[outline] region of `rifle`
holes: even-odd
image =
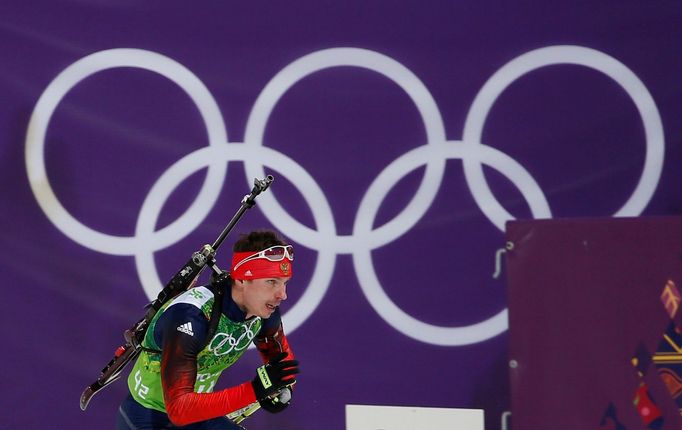
[[[142,349],[141,345],[149,325],[159,309],[170,300],[191,287],[205,268],[209,267],[216,277],[224,272],[217,266],[215,258],[216,252],[227,236],[246,211],[255,205],[255,198],[267,189],[274,180],[273,175],[267,175],[265,179],[260,180],[256,178],[251,192],[243,197],[240,207],[212,245],[206,244],[198,251],[194,252],[189,260],[172,278],[154,300],[145,306],[147,310],[144,316],[129,329],[124,332],[125,344],[116,349],[114,356],[102,370],[100,375],[95,382],[85,388],[80,398],[80,409],[85,411],[92,397],[98,392],[118,379],[126,366],[139,355]]]

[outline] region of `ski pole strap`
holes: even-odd
[[[262,366],[261,366],[257,369],[257,373],[261,383],[265,389],[269,388],[273,385],[270,379],[265,365]]]

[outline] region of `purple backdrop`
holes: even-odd
[[[682,363],[680,352],[666,353],[670,348],[663,339],[664,333],[671,342],[679,342],[681,334],[666,330],[673,316],[679,326],[679,311],[667,312],[663,302],[679,308],[679,296],[675,303],[664,292],[664,288],[677,288],[682,274],[682,217],[641,217],[617,219],[590,219],[514,221],[509,223],[506,238],[515,245],[507,254],[509,295],[511,403],[515,428],[530,429],[551,428],[559,430],[582,428],[616,429],[616,421],[629,430],[656,428],[664,430],[680,428],[680,374]],[[633,400],[641,382],[645,383],[656,407],[647,402],[641,392],[639,404],[650,408],[649,414],[639,416]],[[662,411],[662,427],[647,427],[642,422],[656,416],[655,409]],[[633,357],[638,358],[637,367],[644,377],[639,376],[632,362]],[[661,360],[650,358],[656,352]],[[665,381],[666,375],[675,375]]]
[[[293,407],[279,417],[262,414],[252,418],[249,428],[344,429],[344,404],[485,408],[487,429],[498,429],[502,412],[510,408],[507,357],[507,321],[504,276],[493,278],[496,251],[504,245],[503,223],[511,218],[677,214],[681,213],[682,57],[679,53],[682,15],[678,2],[615,1],[589,2],[387,2],[249,2],[13,1],[0,5],[0,114],[2,177],[2,255],[5,293],[2,409],[7,412],[0,428],[112,428],[115,411],[127,388],[120,381],[96,397],[85,414],[78,409],[79,393],[96,377],[152,293],[201,245],[213,241],[261,169],[278,176],[274,186],[238,228],[277,227],[298,246],[296,273],[284,318],[303,371]],[[223,386],[251,378],[258,358],[252,351],[222,378]],[[225,266],[230,253],[218,253]]]

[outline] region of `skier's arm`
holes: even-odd
[[[254,339],[254,343],[258,350],[264,363],[268,363],[282,353],[287,353],[286,360],[294,360],[294,355],[283,329],[279,308],[277,308],[270,318],[264,320],[262,328]],[[271,413],[278,413],[284,410],[289,406],[291,397],[290,396],[288,401],[282,402],[271,400],[260,401],[261,407]],[[289,388],[293,389],[293,385]]]
[[[282,352],[287,352],[287,360],[294,360],[294,355],[283,329],[280,311],[278,307],[269,319],[264,320],[262,328],[254,339],[254,343],[258,350],[264,363],[268,363],[273,357]]]

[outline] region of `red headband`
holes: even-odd
[[[231,274],[232,279],[239,280],[257,279],[277,277],[288,277],[292,276],[292,261],[286,257],[280,261],[271,261],[266,258],[260,258],[251,260],[244,263],[235,270],[234,267],[244,259],[257,253],[257,251],[249,251],[247,252],[235,252],[232,259]]]

